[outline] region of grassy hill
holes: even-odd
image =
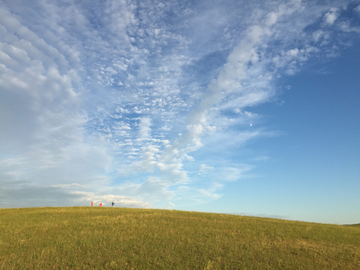
[[[360,269],[360,227],[322,224],[220,214],[150,209],[70,207],[72,208],[48,208],[0,209],[0,269]]]

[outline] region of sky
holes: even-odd
[[[223,213],[337,224],[360,223],[360,1],[240,1],[224,0],[194,1],[68,0],[58,1],[36,0],[1,0],[0,5],[0,208],[62,206],[90,206],[90,202],[108,207],[113,200],[116,207],[151,208]]]

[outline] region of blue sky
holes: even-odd
[[[240,214],[317,222],[343,224],[360,222],[360,155],[360,76],[360,1],[183,1],[84,1],[78,0],[56,1],[5,1],[0,6],[0,207],[71,206],[89,206],[91,201],[109,206],[113,200],[118,207],[143,207]]]

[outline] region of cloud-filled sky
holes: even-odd
[[[142,1],[120,0],[88,1],[77,0],[47,1],[4,0],[0,2],[0,207],[69,206],[89,206],[91,201],[109,206],[112,200],[119,207],[148,207],[275,217],[316,222],[345,224],[360,222],[360,49],[360,1],[219,1]]]

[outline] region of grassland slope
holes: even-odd
[[[0,269],[356,269],[360,269],[360,227],[333,225],[219,214],[164,210],[113,208],[67,207],[69,208],[46,208],[0,209]]]

